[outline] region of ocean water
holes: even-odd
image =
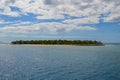
[[[96,46],[44,46],[16,45],[9,45],[5,44],[7,45],[0,45],[0,80],[120,80],[120,45],[116,45]]]

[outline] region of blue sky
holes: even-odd
[[[78,39],[83,40],[96,40],[104,42],[120,42],[120,1],[116,0],[0,0],[0,41],[9,42],[15,40],[30,40],[49,39],[67,39],[74,40]]]

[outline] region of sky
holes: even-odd
[[[120,0],[0,0],[0,41],[8,42],[16,40],[34,40],[59,39],[78,40],[95,40],[105,42],[120,42]]]

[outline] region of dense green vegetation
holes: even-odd
[[[34,44],[47,45],[94,45],[92,46],[97,45],[103,45],[103,43],[97,41],[87,40],[25,40],[27,41],[23,40],[18,40],[10,42],[13,44]]]

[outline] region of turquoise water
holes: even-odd
[[[115,45],[97,46],[37,46],[17,45],[0,45],[0,80],[120,80],[120,45]]]

